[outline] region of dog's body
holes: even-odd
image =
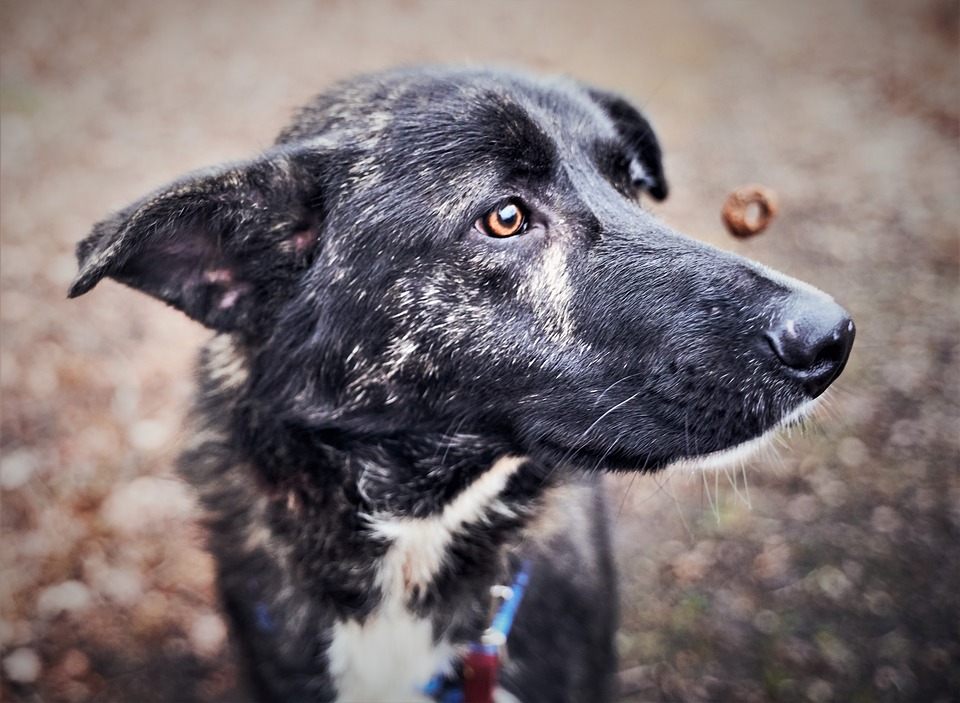
[[[853,341],[853,324],[828,295],[672,232],[636,205],[641,191],[666,197],[659,145],[645,118],[621,98],[562,80],[542,80],[503,71],[420,69],[370,76],[336,87],[303,111],[268,153],[255,160],[188,176],[100,223],[77,250],[82,268],[70,295],[80,295],[107,275],[157,296],[219,332],[203,352],[193,437],[180,463],[207,511],[224,603],[256,687],[265,700],[364,701],[425,699],[424,687],[437,673],[457,677],[464,648],[483,634],[494,609],[491,586],[510,583],[523,562],[529,563],[529,585],[506,646],[499,695],[526,701],[603,701],[613,697],[615,590],[598,470],[655,470],[677,460],[709,457],[745,444],[798,417],[840,372]]]

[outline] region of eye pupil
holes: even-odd
[[[490,211],[482,220],[483,229],[488,236],[501,237],[508,237],[521,233],[526,225],[524,214],[520,207],[515,202],[507,202]]]

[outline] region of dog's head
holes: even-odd
[[[671,231],[640,206],[641,196],[666,197],[659,143],[646,119],[624,99],[565,80],[544,80],[498,71],[429,69],[375,75],[334,88],[301,113],[273,148],[255,160],[188,175],[100,223],[78,249],[81,270],[69,294],[81,295],[106,276],[146,291],[214,329],[233,334],[248,356],[250,375],[244,391],[258,403],[258,412],[307,429],[368,433],[455,433],[491,437],[526,454],[591,467],[654,469],[676,459],[703,456],[742,444],[795,416],[841,372],[853,340],[853,324],[831,298],[810,287]]]

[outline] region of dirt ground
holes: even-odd
[[[684,472],[610,480],[622,590],[621,655],[627,701],[944,701],[960,699],[960,362],[960,114],[959,1],[653,2],[226,1],[0,0],[0,322],[2,552],[0,556],[0,655],[4,701],[232,701],[241,699],[190,495],[170,472],[190,387],[192,357],[207,333],[164,305],[109,282],[76,302],[64,298],[75,269],[72,246],[104,214],[189,169],[247,156],[267,146],[293,109],[332,81],[369,69],[418,62],[494,62],[571,75],[629,94],[648,111],[661,133],[673,195],[654,210],[673,227],[767,263],[828,290],[853,313],[859,332],[852,359],[815,423],[743,467],[713,476]],[[727,191],[753,181],[778,190],[782,210],[769,232],[741,243],[724,234],[717,214]]]

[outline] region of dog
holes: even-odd
[[[108,277],[161,299],[215,332],[200,356],[198,389],[179,470],[196,489],[208,524],[222,601],[256,694],[266,701],[408,701],[412,700],[609,701],[615,696],[616,585],[600,478],[603,472],[654,472],[683,459],[707,466],[756,445],[772,432],[803,418],[845,365],[856,333],[850,317],[831,297],[805,284],[672,231],[640,206],[641,196],[661,200],[669,194],[658,140],[648,120],[626,98],[564,78],[544,78],[502,69],[425,67],[391,70],[338,84],[301,110],[268,151],[251,160],[189,174],[106,218],[78,246],[79,273],[68,294],[75,298]],[[490,624],[506,610],[516,618],[497,632]]]

